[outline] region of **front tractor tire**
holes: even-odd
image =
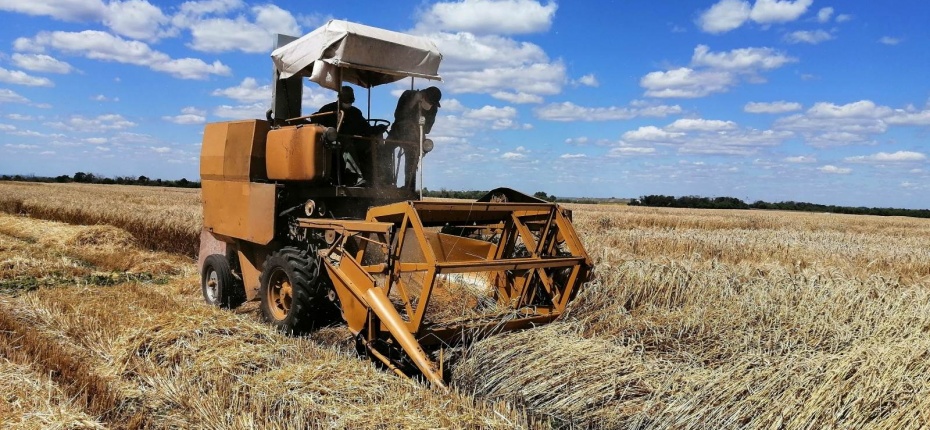
[[[307,252],[291,247],[284,247],[265,260],[261,276],[259,293],[261,302],[261,310],[265,321],[286,333],[303,333],[313,328],[320,307],[325,299],[325,293],[318,271],[318,256],[309,257]]]
[[[237,307],[243,303],[245,299],[245,294],[243,285],[234,275],[232,271],[228,260],[225,256],[218,254],[210,255],[205,259],[201,275],[202,287],[202,292],[205,302],[211,305],[229,309]]]

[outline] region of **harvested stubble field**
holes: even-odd
[[[597,279],[588,285],[562,320],[537,329],[494,337],[474,344],[452,363],[454,393],[448,394],[396,377],[355,356],[344,328],[327,329],[305,338],[286,338],[260,323],[252,305],[233,313],[202,305],[195,265],[190,258],[199,228],[199,191],[136,187],[0,183],[0,208],[15,215],[0,215],[0,420],[6,428],[543,428],[566,426],[601,428],[924,428],[930,420],[930,220],[753,211],[702,211],[575,205],[575,224],[596,264]]]

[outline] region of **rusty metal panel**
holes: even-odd
[[[297,218],[298,224],[302,227],[317,229],[332,230],[355,233],[360,232],[388,234],[393,226],[393,223],[374,222],[347,220],[340,220],[316,218]]]
[[[227,128],[227,123],[210,123],[205,126],[202,144],[201,153],[200,173],[202,180],[222,178],[223,174],[224,155],[226,146]]]
[[[264,261],[265,254],[253,252],[247,254],[241,248],[238,252],[238,256],[241,272],[244,288],[246,295],[246,300],[252,300],[257,297],[260,286],[261,267]]]
[[[324,128],[310,125],[312,126],[286,127],[269,131],[266,146],[266,157],[265,161],[268,178],[274,180],[313,180],[325,178],[331,158],[319,138]]]
[[[426,231],[425,235],[433,250],[439,262],[458,261],[476,261],[487,260],[492,248],[493,244],[485,241],[472,239],[465,237]]]
[[[272,184],[253,183],[249,182],[204,180],[202,184],[204,205],[204,227],[213,233],[240,239],[255,243],[266,244],[272,240],[274,233],[276,186]]]
[[[320,256],[328,275],[339,298],[343,317],[351,331],[357,334],[363,329],[368,317],[369,305],[364,296],[366,291],[375,287],[374,279],[354,260],[343,253],[344,249],[334,249],[332,254],[338,258],[331,258],[328,250],[321,251]]]
[[[204,130],[204,135],[201,153],[201,179],[220,179],[246,181],[250,179],[265,179],[266,175],[264,163],[266,139],[269,128],[267,121],[261,120],[245,120],[207,124]]]
[[[246,121],[237,121],[226,123],[228,128],[227,135],[223,175],[228,180],[249,180],[250,178],[261,179],[265,177],[264,166],[265,143],[269,128],[268,123],[262,120],[250,120]]]

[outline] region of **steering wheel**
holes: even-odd
[[[380,125],[384,125],[385,127],[389,127],[391,123],[390,121],[383,119],[379,119],[374,118],[366,120],[369,122],[370,126],[374,127]]]

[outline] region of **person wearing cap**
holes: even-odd
[[[378,126],[372,127],[358,108],[353,106],[355,99],[353,87],[347,86],[342,86],[338,96],[338,102],[328,103],[320,108],[316,113],[335,112],[340,108],[344,114],[340,125],[337,115],[323,115],[315,118],[315,122],[326,127],[336,127],[340,136],[340,142],[344,143],[342,152],[346,170],[357,177],[355,186],[366,186],[362,167],[358,163],[361,159],[358,153],[368,154],[367,148],[362,145],[357,146],[351,136],[369,136],[383,134],[387,126]]]
[[[409,142],[404,145],[396,145],[393,147],[402,146],[405,150],[405,178],[404,187],[410,190],[414,190],[419,159],[419,118],[424,117],[423,135],[430,133],[440,106],[441,92],[438,87],[432,86],[421,90],[407,90],[403,92],[398,101],[394,116],[395,120],[388,134],[388,140]]]

